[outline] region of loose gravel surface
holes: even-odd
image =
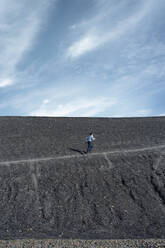
[[[165,240],[152,240],[154,239],[146,240],[63,240],[55,240],[51,239],[45,240],[35,240],[27,239],[29,240],[24,240],[4,241],[0,241],[0,248],[52,248],[164,248],[165,246]]]
[[[129,148],[129,149],[146,147],[151,146],[165,144],[165,117],[145,118],[59,118],[20,117],[0,117],[0,161],[14,160],[55,156],[61,156],[80,153],[85,149],[86,151],[85,138],[92,130],[96,138],[94,152],[100,152],[111,151],[117,149],[122,149]]]
[[[7,247],[14,242],[19,242],[20,246],[14,247],[35,247],[31,245],[33,241],[37,247],[163,247],[165,236],[165,118],[123,118],[119,119],[103,118],[49,118],[15,117],[0,117],[0,239],[30,239],[19,241],[0,241],[9,243]],[[85,138],[92,129],[96,139],[94,148],[91,154],[84,154],[86,147]],[[35,238],[43,241],[29,240]],[[53,237],[53,240],[45,240]],[[58,242],[63,242],[60,246]],[[133,239],[129,241],[124,239]]]

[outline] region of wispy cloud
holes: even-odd
[[[35,116],[82,116],[80,117],[87,116],[95,116],[101,113],[107,109],[108,108],[110,108],[117,103],[117,99],[111,99],[103,97],[99,97],[101,98],[93,99],[89,98],[83,99],[84,98],[77,99],[67,102],[63,104],[59,103],[55,104],[51,101],[47,99],[45,99],[39,108],[32,112],[31,113],[30,115]]]
[[[135,109],[134,111],[127,111],[127,115],[124,114],[124,111],[119,111],[118,114],[112,114],[111,117],[127,117],[125,116],[130,117],[143,117],[152,116],[152,109],[137,109],[139,108]]]
[[[13,84],[14,82],[15,81],[9,78],[4,78],[6,79],[0,79],[0,88],[4,88],[5,87]]]
[[[101,38],[100,40],[97,36],[91,35],[87,35],[80,40],[76,42],[68,48],[67,55],[68,57],[75,58],[80,56],[87,52],[92,50],[98,47],[101,42]]]
[[[93,20],[91,23],[87,21],[87,27],[85,27],[89,30],[77,41],[73,42],[73,44],[69,46],[69,47],[66,52],[66,56],[72,58],[77,58],[82,55],[90,51],[97,49],[97,48],[102,46],[108,42],[110,42],[120,37],[125,34],[129,31],[134,29],[139,22],[144,18],[151,9],[152,4],[153,0],[149,0],[151,1],[148,1],[144,4],[142,4],[141,8],[130,16],[125,19],[120,21],[112,28],[112,27],[105,30],[104,29],[102,25],[100,26],[101,30],[92,27],[91,24],[93,25]],[[96,22],[95,24],[97,27],[97,23],[98,19],[100,22],[100,18],[95,18]],[[102,18],[102,20],[105,16],[103,13]]]
[[[2,77],[5,78],[11,77],[10,82],[12,81],[16,84],[17,80],[13,80],[13,77],[16,77],[17,73],[17,66],[21,61],[24,57],[25,53],[34,46],[35,42],[36,35],[42,29],[43,15],[45,10],[49,4],[46,4],[45,0],[37,1],[39,0],[34,1],[30,0],[29,1],[25,0],[14,2],[11,0],[1,0],[1,6],[0,29],[0,36],[1,34],[0,45],[1,50],[0,57],[0,72]],[[7,83],[5,80],[5,83],[1,83],[3,87],[11,85],[11,83]]]

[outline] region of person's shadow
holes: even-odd
[[[82,154],[86,153],[86,151],[82,151],[77,149],[71,148],[69,148],[69,150]]]

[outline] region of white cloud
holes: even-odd
[[[98,47],[100,43],[100,40],[96,37],[91,35],[87,35],[87,36],[82,38],[81,40],[76,42],[72,45],[70,46],[68,50],[67,55],[69,57],[75,58],[80,56],[85,53],[94,49]]]
[[[39,108],[30,113],[30,115],[35,116],[94,116],[104,111],[108,108],[110,108],[117,103],[117,99],[111,99],[105,98],[101,97],[103,98],[92,99],[88,98],[84,99],[79,99],[64,103],[65,104],[54,104],[51,101],[49,105],[46,99],[46,105],[45,103],[45,99]]]
[[[143,117],[148,116],[152,113],[152,109],[141,109],[137,111],[134,113],[134,117],[135,116]]]
[[[110,116],[112,117],[143,117],[152,116],[152,109],[134,109],[134,111],[130,111],[129,107],[126,111],[122,111],[118,110],[118,114],[114,114]]]
[[[103,26],[97,29],[92,27],[93,26],[88,25],[91,22],[87,22],[87,26],[86,29],[88,29],[88,32],[77,41],[76,41],[67,49],[66,53],[66,57],[75,58],[76,58],[90,51],[94,50],[99,47],[104,45],[105,43],[110,42],[118,38],[129,31],[133,30],[139,22],[141,22],[151,9],[152,4],[154,0],[150,0],[141,6],[140,10],[139,10],[135,13],[126,19],[124,20],[119,21],[116,26],[112,28],[112,27],[105,30]],[[97,22],[100,18],[96,18],[96,20],[95,27],[99,26]],[[76,25],[74,25],[75,29]],[[93,25],[93,21],[92,24]]]
[[[13,84],[15,82],[13,80],[9,78],[4,78],[6,79],[0,79],[0,88],[2,88]]]

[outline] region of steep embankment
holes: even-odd
[[[0,238],[24,238],[28,237],[35,238],[51,237],[97,239],[136,238],[165,238],[165,189],[164,185],[165,179],[165,118],[133,118],[121,119],[99,118],[34,118],[0,117],[0,124]],[[96,137],[95,147],[92,154],[82,155],[81,152],[85,149],[84,138],[92,130]]]

